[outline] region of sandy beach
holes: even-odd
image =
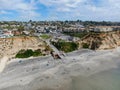
[[[80,50],[69,53],[62,59],[58,59],[56,60],[51,56],[40,57],[27,59],[17,59],[9,61],[3,71],[0,74],[0,90],[73,90],[70,84],[72,81],[71,77],[79,76],[83,77],[87,77],[96,73],[103,71],[108,70],[112,68],[117,68],[120,61],[120,48],[116,48],[118,49],[108,50],[95,51],[89,50]]]

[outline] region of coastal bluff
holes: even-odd
[[[14,57],[16,54],[18,52],[22,49],[26,50],[27,49],[38,50],[36,49],[45,50],[46,43],[42,40],[37,37],[29,36],[15,36],[17,37],[5,38],[0,38],[0,57],[6,56],[10,57]]]
[[[120,46],[120,31],[112,31],[114,32],[109,32],[103,33],[105,32],[98,33],[94,33],[94,32],[87,35],[79,41],[78,41],[80,48],[83,48],[83,45],[86,49],[87,48],[94,50],[103,50],[112,49],[116,48]]]

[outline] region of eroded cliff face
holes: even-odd
[[[92,33],[86,36],[81,40],[80,39],[79,44],[81,49],[83,45],[86,44],[88,45],[88,48],[95,50],[95,49],[100,50],[110,49],[115,48],[119,46],[120,46],[120,31],[114,31],[114,32],[100,33]]]
[[[40,51],[45,50],[46,46],[45,42],[41,40],[37,37],[23,36],[18,36],[20,37],[6,38],[0,38],[0,57],[5,56],[14,57],[19,50],[23,49],[27,50],[25,49],[30,49],[35,50],[40,49],[42,50]]]

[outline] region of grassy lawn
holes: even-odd
[[[48,39],[52,37],[51,36],[46,34],[43,34],[39,36],[44,39]]]
[[[76,37],[82,38],[90,33],[87,32],[81,32],[77,33],[73,32],[64,32],[64,34],[69,35],[75,37]]]

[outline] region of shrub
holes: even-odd
[[[33,54],[33,56],[41,56],[42,54],[40,50],[38,49],[39,50],[35,50]]]
[[[33,55],[33,51],[30,49],[26,50],[25,52],[25,50],[21,50],[17,53],[16,58],[27,58]]]
[[[33,56],[41,56],[42,54],[40,50],[39,49],[34,51],[30,49],[26,49],[28,50],[21,50],[17,53],[15,57],[18,58],[27,58]]]
[[[59,50],[66,52],[70,52],[75,50],[78,49],[78,44],[74,42],[67,42],[59,41],[57,42],[52,42],[53,45]]]
[[[89,48],[89,45],[87,43],[83,43],[82,46],[84,48]]]

